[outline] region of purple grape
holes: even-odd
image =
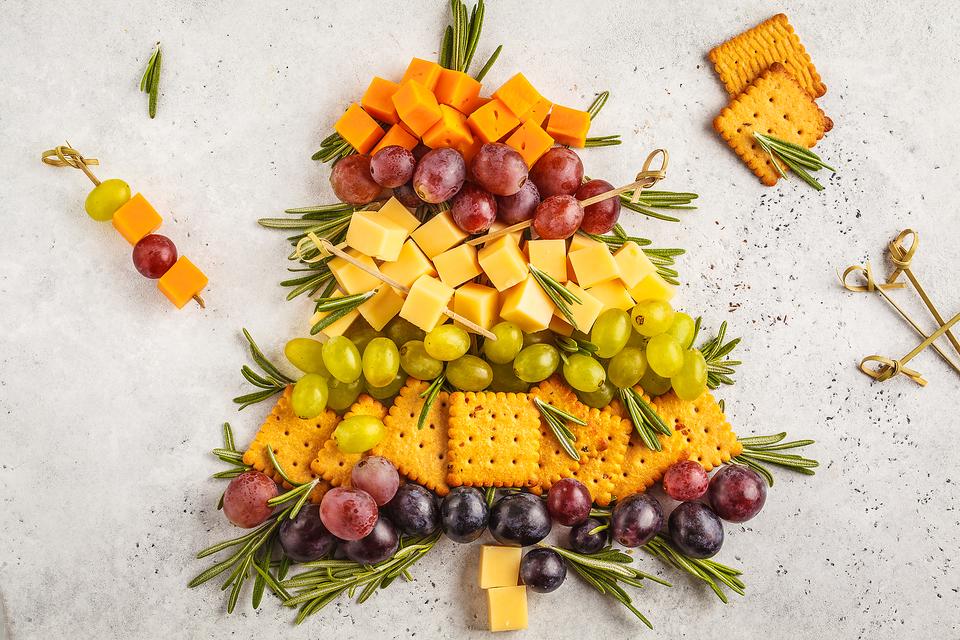
[[[721,548],[724,538],[722,522],[710,508],[700,502],[684,502],[676,507],[670,515],[668,524],[671,540],[678,549],[687,555],[694,558],[709,558],[716,554]]]
[[[419,197],[413,187],[411,182],[409,182],[393,189],[393,195],[407,208],[415,209],[424,203]]]
[[[267,504],[268,500],[279,495],[278,487],[272,479],[258,471],[252,470],[243,473],[232,479],[223,495],[223,512],[230,522],[239,527],[248,528],[256,527],[268,519],[273,513],[274,509]]]
[[[412,152],[398,145],[391,145],[381,149],[371,157],[370,164],[371,175],[374,181],[382,187],[391,188],[400,187],[411,180],[417,162]]]
[[[353,154],[335,162],[330,177],[330,183],[337,198],[345,203],[355,205],[365,205],[375,200],[382,190],[380,185],[376,183],[371,175],[369,156]]]
[[[509,196],[517,193],[527,181],[528,175],[528,168],[523,158],[517,151],[505,144],[496,142],[483,144],[471,162],[471,174],[478,184],[490,193],[500,196]]]
[[[527,180],[518,192],[509,196],[497,196],[497,215],[499,220],[508,226],[533,218],[535,210],[541,201],[539,193],[536,186],[531,180]]]
[[[479,538],[488,524],[489,512],[483,494],[478,489],[471,487],[454,487],[443,500],[441,506],[441,525],[445,535],[456,542],[465,543],[471,542]]]
[[[542,239],[566,239],[575,234],[583,219],[584,211],[575,197],[566,195],[555,195],[546,198],[536,208],[533,220],[533,228]]]
[[[598,527],[603,526],[604,523],[594,518],[588,518],[588,519],[572,527],[569,533],[569,547],[573,550],[580,553],[589,554],[595,553],[601,550],[607,544],[608,528],[596,533],[590,533]]]
[[[320,516],[325,527],[337,537],[343,540],[355,540],[365,537],[373,528],[378,518],[378,512],[376,503],[372,497],[364,491],[352,488],[336,487],[324,494],[320,506]]]
[[[545,199],[555,195],[573,195],[581,185],[583,176],[583,165],[578,155],[570,149],[565,147],[552,147],[532,167],[529,174],[529,179],[533,181],[537,187],[541,198]]]
[[[385,509],[393,522],[401,532],[407,535],[423,536],[433,533],[439,525],[440,516],[439,509],[435,496],[428,489],[413,483],[407,483],[400,486],[392,500],[387,504]]]
[[[561,555],[552,549],[544,548],[539,548],[530,551],[522,558],[520,568],[520,576],[523,584],[535,592],[546,593],[554,591],[561,586],[565,579],[567,571],[566,565]]]
[[[709,492],[709,501],[715,513],[722,519],[733,522],[743,522],[749,520],[761,511],[765,503],[767,487],[762,478],[750,468],[740,465],[729,465],[718,471],[710,481]]]
[[[554,521],[566,526],[571,526],[581,523],[589,517],[592,504],[592,497],[584,484],[573,478],[564,478],[556,483],[549,489],[547,497],[547,508]]]
[[[636,547],[641,546],[653,538],[662,528],[664,520],[663,512],[660,504],[653,496],[638,493],[629,496],[617,504],[613,511],[611,519],[611,526],[613,537],[617,542],[626,547]]]
[[[551,520],[548,510],[541,499],[529,493],[512,493],[496,502],[490,512],[489,528],[494,538],[502,544],[512,546],[527,546],[537,543],[547,536],[551,529]]]
[[[453,149],[447,148],[441,148],[428,151],[418,163],[414,172],[412,184],[418,196],[425,202],[434,204],[444,202],[452,198],[462,188],[466,175],[466,166],[460,153]]]
[[[665,473],[662,483],[665,492],[672,498],[679,501],[685,501],[696,500],[705,494],[709,485],[709,479],[703,467],[696,460],[685,460],[671,465]]]
[[[615,196],[584,207],[584,214],[581,227],[584,232],[601,235],[608,233],[613,229],[620,215],[621,204],[619,196]],[[577,200],[582,201],[597,195],[613,190],[613,185],[603,180],[592,180],[580,186],[576,192],[575,196]]]
[[[497,202],[493,195],[481,188],[471,183],[465,183],[461,189],[453,199],[451,206],[451,214],[454,221],[463,231],[472,234],[482,233],[487,231],[495,219],[497,211]]]
[[[386,560],[395,554],[399,545],[399,536],[392,522],[386,517],[381,515],[378,519],[376,524],[367,536],[359,539],[345,542],[341,545],[348,559],[360,564],[371,565]]]
[[[279,539],[285,553],[293,560],[297,562],[308,562],[320,559],[328,554],[334,546],[336,539],[324,526],[320,518],[319,505],[313,504],[306,504],[294,519],[285,519],[279,529]]]
[[[355,488],[365,491],[372,496],[378,506],[382,506],[391,501],[399,486],[399,475],[394,465],[385,458],[378,456],[368,456],[357,462],[351,470],[351,485]]]

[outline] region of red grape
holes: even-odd
[[[138,272],[145,277],[153,279],[161,278],[176,262],[178,254],[175,244],[167,237],[157,234],[150,234],[141,239],[134,247],[132,256],[134,265]]]
[[[567,147],[552,147],[533,166],[529,174],[530,178],[536,185],[539,191],[540,197],[545,199],[554,195],[573,195],[581,184],[583,176],[583,165],[578,155]]]
[[[349,541],[341,546],[347,557],[354,562],[365,565],[371,565],[386,560],[395,554],[399,545],[399,536],[396,529],[387,517],[380,517],[369,533],[362,538]]]
[[[696,500],[705,494],[710,482],[705,469],[695,460],[686,460],[671,465],[665,473],[662,484],[665,492],[672,498],[679,501],[685,501]]]
[[[482,145],[471,163],[471,172],[474,180],[487,191],[499,196],[509,196],[518,192],[527,180],[528,176],[528,168],[523,158],[517,151],[503,143],[487,143]]]
[[[632,494],[617,504],[613,511],[611,519],[611,526],[613,537],[617,542],[626,547],[638,547],[650,541],[660,530],[663,524],[663,513],[659,502],[654,498],[646,494]]]
[[[366,492],[373,497],[378,506],[383,506],[393,498],[399,486],[399,476],[396,468],[388,459],[378,456],[370,456],[362,459],[353,466],[351,473],[351,485],[355,488]]]
[[[540,196],[536,186],[532,180],[527,180],[518,192],[509,196],[497,196],[497,216],[505,225],[511,225],[533,218],[536,207],[540,204]]]
[[[334,164],[330,177],[330,183],[337,198],[345,203],[355,205],[363,205],[371,202],[381,193],[381,186],[375,182],[371,174],[370,163],[370,157],[365,155],[353,154],[340,160]]]
[[[461,154],[453,149],[447,148],[433,149],[425,154],[416,167],[413,177],[413,186],[417,194],[423,201],[436,204],[450,199],[462,188],[466,175],[466,166]]]
[[[337,537],[343,540],[358,540],[370,533],[378,519],[378,512],[375,500],[367,493],[358,489],[340,487],[336,487],[327,492],[322,499],[320,507],[320,516],[325,527]]]
[[[581,523],[589,517],[592,504],[592,497],[584,484],[573,478],[564,478],[556,483],[549,489],[547,497],[547,507],[552,519],[562,525],[571,526]]]
[[[416,164],[416,160],[412,152],[400,146],[392,145],[381,149],[371,157],[370,163],[371,175],[375,182],[383,187],[390,188],[400,187],[411,180]]]
[[[711,480],[709,488],[709,501],[717,515],[722,519],[733,522],[743,522],[751,519],[764,507],[767,488],[765,482],[756,472],[749,468],[741,465],[729,465],[716,473]]]
[[[721,548],[724,538],[724,533],[722,523],[715,513],[707,506],[698,502],[684,502],[675,508],[669,518],[668,526],[671,539],[676,547],[688,556],[695,558],[709,558],[716,554]]]
[[[613,196],[597,203],[584,207],[584,216],[581,227],[585,232],[593,234],[605,234],[611,231],[619,218],[621,205],[619,196]],[[592,180],[580,186],[576,192],[575,196],[577,200],[582,201],[586,199],[614,189],[613,185],[603,180]]]
[[[472,234],[481,233],[487,231],[495,219],[497,211],[497,203],[493,195],[481,188],[471,183],[465,183],[459,192],[453,199],[451,206],[451,214],[454,221],[463,231]]]
[[[230,522],[239,527],[250,528],[258,526],[272,515],[274,509],[266,503],[271,499],[279,495],[278,487],[272,479],[258,471],[252,470],[243,473],[232,479],[223,495],[223,511]]]
[[[554,195],[543,200],[536,208],[533,220],[533,228],[542,239],[565,239],[575,234],[583,219],[584,212],[577,199],[569,195]]]
[[[336,539],[323,525],[319,513],[319,505],[313,504],[306,504],[294,519],[285,519],[281,524],[279,530],[279,540],[286,555],[296,562],[308,562],[320,559],[328,554],[334,546]]]
[[[393,195],[406,207],[414,209],[425,203],[419,197],[413,187],[411,182],[409,182],[393,189]]]

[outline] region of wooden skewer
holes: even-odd
[[[860,367],[861,371],[879,381],[885,381],[901,373],[906,375],[921,386],[926,386],[927,382],[919,373],[906,367],[907,363],[942,335],[948,332],[953,325],[960,321],[960,312],[945,323],[907,354],[898,360],[894,360],[881,356],[873,355],[865,357],[861,362]],[[866,364],[870,362],[875,362],[881,364],[876,370],[870,369]]]

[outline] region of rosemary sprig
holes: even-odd
[[[570,307],[571,304],[580,304],[581,300],[577,296],[551,276],[542,270],[532,264],[528,264],[529,271],[539,285],[551,300],[564,317],[574,328],[578,328]]]
[[[311,156],[312,160],[319,161],[323,163],[335,162],[357,152],[354,148],[335,131],[321,142],[320,149]]]
[[[232,466],[231,468],[214,474],[212,477],[220,479],[231,479],[249,470],[252,467],[243,462],[243,452],[238,450],[235,445],[232,429],[229,423],[222,424],[223,442],[223,446],[212,450],[213,455],[225,463]]]
[[[767,153],[780,176],[786,179],[787,175],[781,163],[785,165],[805,182],[820,192],[825,188],[807,171],[818,171],[824,168],[836,174],[836,169],[827,164],[815,153],[806,147],[754,131],[753,136],[762,149]]]
[[[461,0],[451,0],[452,24],[448,25],[444,31],[440,49],[439,64],[445,68],[468,73],[482,32],[485,9],[484,0],[479,0],[473,7],[468,18],[466,4]],[[500,45],[478,74],[477,81],[481,80],[496,59],[503,45]]]
[[[550,428],[556,439],[567,454],[576,461],[580,461],[580,452],[575,448],[576,436],[566,424],[568,422],[581,426],[586,426],[585,421],[540,399],[535,397],[533,401],[544,421]]]
[[[740,595],[744,595],[746,586],[740,577],[742,573],[740,570],[726,566],[711,559],[698,559],[692,558],[675,549],[669,541],[659,533],[655,538],[643,546],[643,549],[655,557],[707,583],[722,602],[728,603],[728,598],[719,585],[723,584]]]
[[[619,396],[628,413],[636,431],[642,442],[650,449],[654,451],[662,451],[662,445],[657,437],[658,433],[669,437],[672,433],[670,428],[656,412],[635,389],[631,388],[619,389]]]
[[[148,61],[140,82],[140,91],[148,94],[148,113],[150,118],[154,119],[156,115],[160,75],[161,75],[162,55],[161,46],[157,41],[155,49]]]
[[[243,334],[248,343],[251,357],[262,373],[258,373],[247,365],[243,365],[240,372],[246,380],[262,390],[233,398],[233,402],[240,405],[239,410],[263,401],[284,390],[288,384],[292,384],[296,381],[281,372],[262,352],[248,331],[244,327]]]
[[[698,208],[690,203],[699,198],[697,193],[647,190],[643,190],[637,202],[632,202],[633,192],[629,191],[620,195],[621,206],[654,219],[670,222],[680,222],[679,218],[655,210],[694,210]]]
[[[568,354],[579,353],[589,356],[593,356],[598,350],[597,346],[587,340],[571,336],[570,337],[557,335],[555,337],[555,343],[558,349]]]
[[[743,452],[732,459],[731,463],[741,464],[750,467],[763,477],[771,488],[774,484],[774,478],[770,470],[764,465],[773,465],[808,475],[815,475],[814,469],[820,465],[818,461],[793,454],[779,453],[785,450],[800,448],[814,444],[814,440],[808,439],[786,442],[782,442],[787,436],[786,431],[767,436],[757,436],[738,438],[743,446]]]
[[[585,147],[594,147],[613,146],[621,144],[620,134],[612,134],[614,135],[597,136],[593,136],[586,138]],[[604,91],[598,94],[587,110],[592,121],[598,115],[609,98],[609,91]]]
[[[611,234],[601,235],[578,231],[578,233],[607,245],[611,252],[617,251],[627,242],[633,242],[643,248],[644,252],[656,267],[659,275],[671,284],[678,285],[678,272],[672,268],[675,263],[675,257],[686,253],[684,249],[674,248],[661,249],[648,247],[652,243],[649,239],[628,235],[619,223],[614,226]]]
[[[668,587],[673,585],[660,578],[646,573],[631,566],[632,557],[609,546],[594,554],[582,554],[555,546],[540,544],[539,546],[552,549],[563,557],[572,569],[600,593],[612,597],[622,604],[649,628],[653,628],[649,620],[633,605],[630,596],[618,583],[626,584],[638,588],[643,588],[642,580],[646,579]]]
[[[498,45],[494,51],[490,56],[485,63],[474,77],[479,82],[483,80],[486,75],[495,63],[503,49],[503,45]]]
[[[731,385],[735,382],[732,377],[736,372],[736,367],[742,364],[742,361],[726,358],[736,347],[740,342],[741,338],[736,338],[724,343],[728,323],[724,320],[721,324],[716,336],[700,345],[699,349],[707,363],[707,386],[714,391],[722,384]],[[699,332],[701,318],[698,317],[695,326],[694,340]]]
[[[417,422],[418,431],[424,427],[429,411],[439,394],[444,388],[446,384],[446,379],[445,375],[442,371],[437,377],[433,379],[427,388],[418,396],[425,399],[420,411]]]
[[[325,296],[318,299],[315,306],[315,312],[326,312],[328,313],[311,327],[310,334],[315,335],[345,316],[351,313],[377,293],[379,288],[367,292],[339,297],[330,295]]]

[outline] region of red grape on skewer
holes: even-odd
[[[577,154],[568,148],[564,147],[552,147],[533,166],[529,173],[529,177],[537,186],[540,196],[545,199],[554,195],[573,195],[581,185],[584,171],[582,162]]]
[[[584,210],[577,199],[569,195],[555,195],[547,198],[536,208],[533,220],[533,228],[542,239],[563,239],[571,237],[579,228],[584,216]]]
[[[161,277],[176,263],[178,255],[176,247],[172,241],[165,236],[157,234],[149,234],[143,238],[135,245],[132,255],[134,265],[140,274],[147,278],[156,279]]]
[[[621,205],[619,196],[614,196],[584,207],[584,215],[581,228],[586,233],[601,235],[610,232],[614,227],[620,215]],[[580,202],[614,189],[613,185],[603,180],[591,180],[578,188],[575,196]]]
[[[535,210],[542,200],[536,186],[531,180],[527,180],[518,192],[509,196],[497,196],[497,218],[506,225],[512,225],[533,218]]]

